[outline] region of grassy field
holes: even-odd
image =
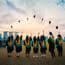
[[[47,55],[46,53],[47,57],[46,58],[42,58],[41,55],[40,50],[39,53],[36,55],[40,56],[37,58],[33,58],[34,53],[33,52],[33,47],[31,50],[30,57],[26,57],[25,52],[25,47],[23,45],[23,49],[20,55],[20,58],[18,58],[17,59],[15,50],[13,51],[12,56],[11,58],[8,58],[7,53],[7,49],[5,48],[0,48],[0,65],[65,65],[65,51],[64,53],[65,49],[65,43],[63,43],[63,50],[64,54],[63,52],[63,57],[58,57],[57,54],[57,49],[55,49],[56,55],[57,56],[53,59],[52,59],[48,50],[48,47],[47,49]],[[48,46],[48,44],[46,45]]]

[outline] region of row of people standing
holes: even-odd
[[[49,51],[53,59],[55,56],[55,44],[58,52],[58,56],[62,56],[63,54],[63,46],[62,48],[63,43],[61,35],[59,34],[56,40],[55,40],[53,35],[51,31],[49,34],[50,34],[49,40],[46,36],[45,38],[45,35],[41,35],[40,38],[38,35],[37,39],[35,35],[32,40],[32,37],[26,36],[26,39],[24,40],[22,40],[22,36],[19,37],[18,34],[15,40],[13,40],[13,36],[9,37],[8,38],[7,42],[6,43],[8,53],[8,57],[11,57],[11,54],[14,49],[14,45],[15,45],[16,51],[16,56],[19,57],[20,55],[21,50],[22,52],[22,45],[24,45],[26,49],[25,50],[26,56],[28,57],[30,53],[31,49],[32,46],[33,48],[33,53],[36,54],[32,57],[38,57],[37,54],[39,50],[39,46],[40,44],[40,48],[41,56],[46,56],[47,45],[47,41],[49,45]]]
[[[52,57],[54,58],[56,56],[55,53],[55,46],[57,49],[58,56],[63,56],[63,40],[61,35],[59,33],[56,39],[54,41],[54,37],[52,33],[53,32],[48,33],[50,34],[50,36],[48,40],[49,46],[49,51]]]

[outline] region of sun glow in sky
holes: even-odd
[[[12,31],[23,32],[27,34],[31,33],[35,34],[39,32],[42,33],[43,29],[44,30],[46,35],[49,35],[47,34],[51,31],[55,34],[53,35],[57,35],[57,34],[60,30],[61,35],[62,33],[64,37],[65,33],[65,0],[0,0],[0,31]],[[49,20],[53,21],[52,22],[51,25],[49,24]],[[56,28],[57,24],[59,27],[59,28],[57,31]],[[33,16],[35,13],[36,17],[34,18]],[[13,28],[11,29],[10,27],[12,24]],[[20,20],[20,23],[18,23],[18,20]],[[42,20],[43,17],[43,22]],[[28,17],[28,21],[27,19]]]

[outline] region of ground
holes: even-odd
[[[58,57],[57,54],[57,49],[55,49],[56,55],[57,56],[53,59],[52,59],[48,50],[47,48],[47,54],[46,55],[47,57],[46,58],[42,58],[41,55],[40,50],[39,53],[36,55],[40,56],[37,58],[33,58],[34,53],[33,55],[33,49],[31,50],[30,57],[26,57],[25,52],[25,47],[23,45],[23,49],[20,55],[20,58],[17,58],[16,55],[15,48],[12,54],[12,57],[10,58],[7,57],[7,49],[5,48],[0,48],[0,65],[65,65],[65,51],[64,53],[65,49],[65,43],[63,43],[63,50],[64,54],[63,52],[63,57]]]

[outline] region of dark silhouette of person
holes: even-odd
[[[55,51],[54,53],[55,47],[54,37],[51,31],[49,34],[50,36],[48,40],[49,46],[49,51],[51,54],[52,58],[56,57],[55,56]]]
[[[63,44],[62,37],[59,33],[56,40],[56,45],[58,53],[58,56],[62,56],[63,54]]]

